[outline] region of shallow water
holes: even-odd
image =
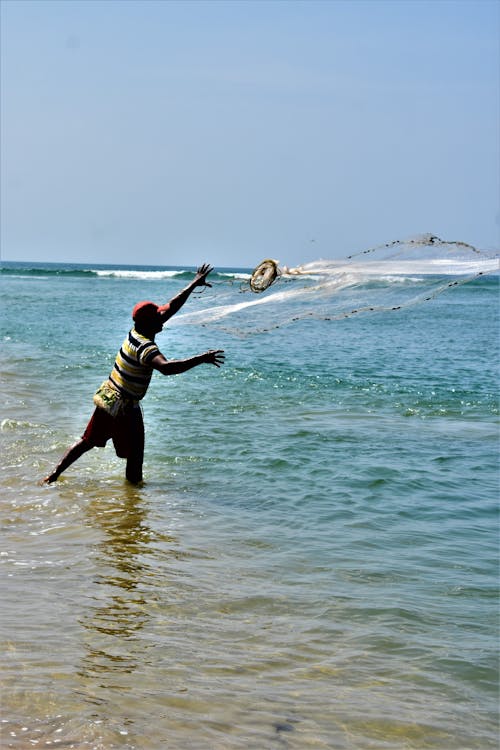
[[[243,338],[210,327],[170,326],[157,340],[165,356],[182,357],[214,346],[227,350],[224,369],[202,367],[172,379],[156,375],[144,403],[147,438],[144,487],[134,488],[123,482],[123,464],[109,447],[86,454],[51,488],[36,485],[83,429],[90,414],[92,393],[105,377],[128,326],[129,308],[141,297],[164,301],[186,281],[179,279],[20,275],[2,276],[3,394],[0,522],[2,529],[2,746],[15,749],[43,746],[132,750],[312,748],[359,749],[363,748],[497,748],[498,396],[498,281],[495,277],[462,286],[427,303],[404,310],[331,321],[305,320],[269,333]],[[214,303],[228,288],[212,289]]]

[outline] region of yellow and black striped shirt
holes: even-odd
[[[109,377],[112,384],[127,398],[140,401],[144,396],[150,383],[153,369],[149,363],[160,352],[155,342],[132,329],[124,341],[116,357],[113,369]]]

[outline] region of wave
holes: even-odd
[[[113,266],[91,267],[87,265],[83,266],[64,264],[30,264],[13,262],[3,262],[0,268],[0,275],[43,278],[48,277],[103,279],[113,279],[155,281],[168,280],[191,280],[196,269],[141,266]],[[210,277],[212,281],[247,281],[250,277],[250,271],[243,270],[213,271]]]
[[[74,268],[70,269],[66,268],[50,268],[45,265],[25,267],[12,262],[10,265],[3,264],[0,268],[0,275],[24,277],[65,277],[88,278],[96,276],[96,273],[90,269],[85,268],[79,269]]]
[[[159,280],[175,278],[183,278],[187,277],[192,278],[193,272],[169,270],[150,270],[124,269],[102,269],[104,270],[93,269],[92,273],[98,277],[109,278],[137,279],[140,280]]]
[[[92,272],[99,277],[131,279],[142,280],[162,280],[166,279],[189,280],[193,279],[194,270],[149,270],[129,269],[126,268],[122,269],[106,269],[92,270]],[[232,280],[241,281],[246,281],[252,275],[248,272],[218,272],[214,270],[210,275],[210,280],[215,281],[219,280],[224,281]]]

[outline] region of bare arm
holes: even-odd
[[[207,275],[214,269],[208,264],[204,264],[199,267],[193,280],[177,295],[166,305],[162,306],[160,313],[163,323],[175,314],[184,304],[194,289],[198,286],[212,286],[206,280]]]
[[[161,354],[157,354],[151,361],[152,367],[164,375],[171,375],[183,373],[192,368],[202,364],[212,364],[219,368],[224,362],[225,356],[223,350],[209,350],[209,351],[184,360],[168,360]]]

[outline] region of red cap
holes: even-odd
[[[157,316],[158,314],[167,310],[169,306],[168,305],[160,306],[150,301],[141,301],[134,306],[132,313],[132,317],[135,322],[144,322],[149,321]]]
[[[140,321],[149,320],[155,317],[158,313],[158,306],[154,303],[150,301],[143,301],[136,304],[132,312],[132,317],[134,321]]]

